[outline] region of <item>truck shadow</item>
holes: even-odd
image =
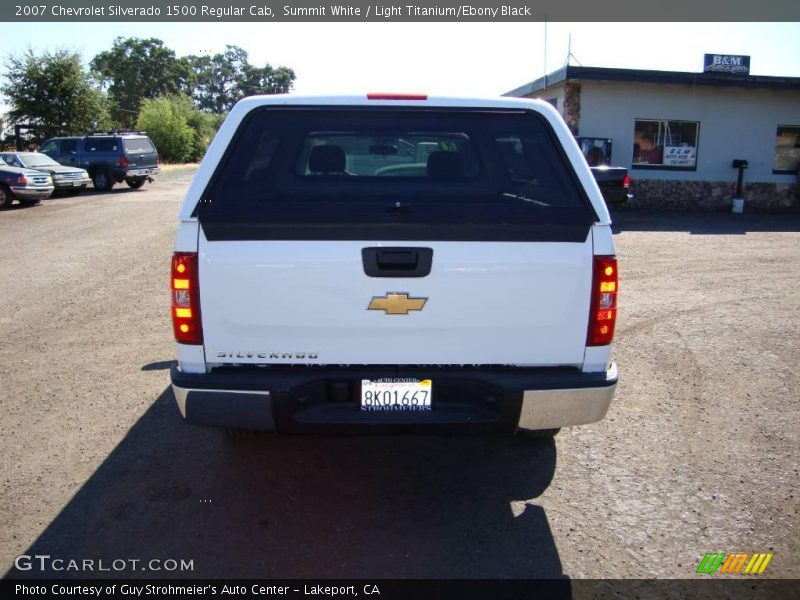
[[[26,552],[54,557],[102,559],[107,567],[120,558],[193,560],[192,572],[141,572],[142,566],[107,572],[8,571],[10,577],[121,577],[384,578],[565,578],[544,509],[529,502],[549,486],[557,461],[554,441],[501,437],[433,437],[429,436],[293,437],[265,436],[231,441],[218,431],[182,423],[170,388],[165,390]]]
[[[646,209],[616,209],[612,207],[612,229],[614,234],[631,231],[676,232],[686,232],[696,235],[743,235],[749,232],[800,232],[800,214],[796,213],[779,214],[753,213],[735,214],[723,212],[697,212],[657,211]]]

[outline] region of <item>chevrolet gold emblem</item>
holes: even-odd
[[[370,310],[384,310],[386,314],[408,314],[409,311],[421,311],[425,304],[428,298],[410,298],[408,293],[388,292],[385,296],[379,297],[373,297],[367,309]]]

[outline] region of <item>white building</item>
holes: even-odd
[[[706,72],[695,73],[568,66],[509,92],[505,96],[539,98],[554,104],[576,136],[612,141],[610,164],[628,167],[635,196],[632,205],[666,208],[729,209],[739,171],[731,166],[733,158],[749,161],[744,174],[744,195],[748,210],[800,210],[798,171],[800,164],[800,78],[754,76],[747,73],[716,72],[712,69],[723,61],[746,59],[746,65],[727,70],[749,71],[749,57],[723,57],[707,55]]]

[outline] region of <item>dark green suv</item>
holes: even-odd
[[[97,190],[109,191],[115,183],[126,182],[131,188],[138,189],[148,181],[152,182],[154,177],[159,171],[157,149],[144,132],[101,132],[81,137],[62,137],[47,139],[38,150],[64,165],[78,167],[87,170]]]

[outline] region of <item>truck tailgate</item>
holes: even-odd
[[[424,246],[434,250],[430,276],[417,278],[378,278],[365,275],[361,249],[378,243],[349,241],[327,242],[272,241],[209,242],[201,232],[199,270],[206,359],[210,364],[285,364],[310,362],[328,364],[502,364],[579,365],[583,360],[590,292],[592,255],[590,237],[584,243],[496,243],[414,242],[413,247]],[[407,314],[388,314],[384,309],[369,310],[372,299],[386,297],[391,291],[426,300],[421,310],[409,310]]]

